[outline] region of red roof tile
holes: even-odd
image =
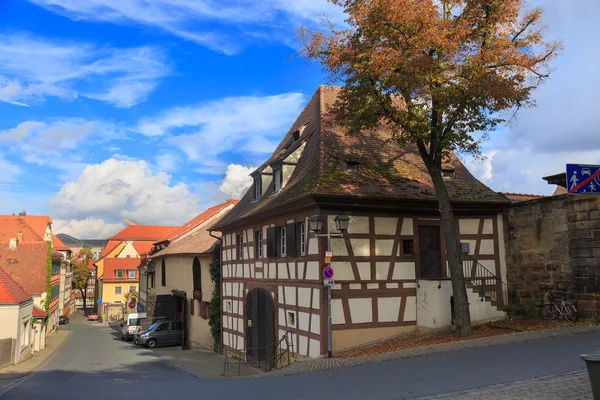
[[[200,214],[195,217],[156,242],[157,243],[173,240],[184,235],[190,231],[206,222],[210,219],[216,215],[229,208],[230,208],[239,202],[239,200],[233,199],[229,199],[224,203],[220,204],[207,209]]]
[[[26,301],[31,300],[32,298],[7,272],[0,268],[0,304],[19,304]]]
[[[503,193],[505,192],[501,193],[507,198],[513,202],[524,201],[532,200],[542,198],[546,196],[541,195],[528,194],[514,193]]]
[[[137,268],[141,264],[142,258],[108,258],[104,260],[104,268],[102,280],[105,282],[136,282],[139,277]],[[128,279],[127,272],[124,272],[124,276],[123,279],[117,279],[115,272],[117,270],[121,270],[125,271],[130,270],[136,270],[136,278],[132,280]]]
[[[137,240],[144,241],[155,241],[167,235],[179,227],[175,226],[166,226],[144,225],[131,225],[109,238],[109,241],[114,240],[122,241],[129,240],[133,241]]]
[[[31,243],[20,242],[16,249],[9,249],[7,244],[0,245],[0,267],[4,269],[25,291],[31,295],[38,295],[44,293],[46,289],[46,268],[48,248],[47,243],[42,241]]]
[[[71,251],[56,235],[52,235],[52,241],[54,250],[61,251]]]
[[[141,256],[148,253],[152,250],[153,246],[153,242],[149,241],[135,241],[134,243],[133,241],[133,246],[138,254],[139,255]]]
[[[101,258],[106,256],[119,245],[122,241],[118,240],[108,240],[105,246],[102,251],[101,256]]]
[[[33,308],[32,316],[36,318],[45,318],[47,315],[45,311],[38,307],[39,306],[34,305]]]
[[[43,241],[43,236],[40,237],[25,221],[25,220],[15,215],[5,215],[0,217],[0,243],[9,243],[12,238],[17,238],[20,231],[24,242],[28,242]]]
[[[35,216],[25,215],[23,218],[28,225],[42,238],[44,238],[47,227],[48,224],[52,224],[52,220],[47,216]]]

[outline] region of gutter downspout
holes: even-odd
[[[223,248],[222,244],[223,240],[222,237],[220,237],[213,235],[213,229],[208,230],[210,236],[218,240],[219,242],[219,247],[221,254],[219,254],[219,267],[221,279],[220,285],[221,297],[219,300],[220,302],[220,320],[221,328],[220,326],[221,334],[221,344],[218,352],[222,354],[223,348],[223,304],[222,299],[223,293],[222,288],[223,284],[222,275],[222,256]]]

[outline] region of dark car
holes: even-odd
[[[159,346],[177,345],[181,345],[182,333],[182,322],[178,321],[170,321],[162,320],[157,322],[156,322],[146,329],[135,334],[134,339],[134,343],[137,344],[152,348]]]
[[[67,316],[63,315],[62,315],[60,316],[59,317],[59,324],[61,325],[65,324],[69,324],[69,318]]]

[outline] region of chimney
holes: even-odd
[[[17,237],[17,243],[23,241],[23,235],[22,231],[19,231]]]
[[[17,242],[15,238],[10,238],[9,245],[9,249],[16,249],[17,247]]]
[[[21,211],[20,213],[19,211],[19,218],[21,218],[25,216],[26,216],[26,212],[25,211]]]

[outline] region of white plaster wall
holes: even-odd
[[[131,241],[125,245],[125,246],[121,251],[116,257],[117,258],[138,258],[140,257],[133,245]]]
[[[332,238],[331,241],[331,249],[333,253],[334,257],[337,256],[348,256],[348,252],[347,247],[343,238]]]
[[[399,313],[401,301],[401,297],[392,297],[388,298],[378,298],[378,322],[397,322],[398,320]]]
[[[348,299],[349,303],[351,318],[353,324],[362,323],[373,322],[372,307],[372,299],[368,298],[366,299],[362,298],[356,298],[352,299]]]
[[[398,221],[398,218],[384,217],[374,217],[375,235],[395,235]]]
[[[417,289],[417,325],[422,327],[433,328],[451,327],[451,318],[450,297],[452,294],[451,282],[449,280],[441,281],[441,288],[439,290],[440,281],[427,281],[423,280],[419,282],[420,288]],[[499,310],[489,302],[485,301],[482,302],[478,294],[471,289],[467,288],[467,292],[472,323],[480,323],[491,320],[504,318],[506,316],[505,312]]]
[[[392,279],[397,280],[414,280],[416,276],[415,273],[415,262],[396,262],[394,268]]]
[[[460,219],[459,220],[459,230],[460,234],[476,234],[478,233],[479,223],[479,219],[466,219],[462,218]]]
[[[369,256],[370,254],[370,248],[369,239],[358,239],[352,238],[354,239],[350,239],[350,240],[354,254],[354,256]]]
[[[334,270],[334,279],[337,281],[354,281],[354,276],[350,262],[331,262],[331,266]]]
[[[413,230],[413,219],[411,218],[404,218],[402,224],[401,235],[412,236],[414,235]]]
[[[379,239],[375,241],[375,252],[377,256],[390,256],[392,255],[394,240],[392,239]]]
[[[342,324],[346,323],[343,311],[342,300],[340,299],[332,299],[331,302],[331,310],[332,324]]]

